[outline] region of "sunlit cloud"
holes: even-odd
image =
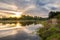
[[[33,9],[37,6],[33,5],[31,5],[26,8],[25,9],[24,11],[23,9],[23,13],[31,9]]]
[[[26,0],[24,1],[28,1],[28,2],[32,0]]]
[[[6,10],[0,10],[1,12],[4,12],[2,15],[7,15],[8,17],[7,12],[10,15],[10,17],[21,17],[22,14],[22,12],[18,12],[18,11],[6,11]],[[6,13],[5,12],[6,12]],[[4,13],[5,13],[5,14]],[[10,14],[9,13],[10,13]]]
[[[56,0],[0,0],[0,10],[7,10],[8,11],[9,10],[9,11],[17,11],[17,12],[23,12],[23,14],[29,14],[35,16],[36,15],[36,16],[41,16],[41,14],[43,14],[42,16],[44,16],[45,15],[48,16],[48,12],[50,12],[51,10],[60,11],[60,0],[57,0],[57,1]],[[36,14],[37,14],[37,15]]]
[[[15,4],[12,5],[4,3],[0,3],[0,8],[3,9],[13,10],[17,10],[18,9],[17,6],[13,5]]]

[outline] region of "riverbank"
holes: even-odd
[[[55,25],[51,24],[50,24],[46,21],[43,23],[41,23],[45,26],[43,28],[39,28],[37,32],[37,33],[40,37],[41,38],[43,39],[41,40],[60,40],[60,28],[59,23]]]

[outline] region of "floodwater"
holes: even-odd
[[[40,40],[39,36],[37,35],[36,34],[36,30],[41,27],[43,27],[43,25],[39,23],[33,22],[1,22],[0,25],[0,40]]]

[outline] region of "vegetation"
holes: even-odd
[[[60,18],[60,15],[59,17],[60,13],[60,12],[52,12],[52,10],[49,14],[49,18]]]
[[[43,28],[39,28],[39,31],[38,29],[37,33],[42,39],[43,40],[60,40],[60,12],[50,12],[49,15],[49,19],[48,20],[55,18],[57,19],[57,24],[55,25],[51,24],[50,25],[48,21],[46,21],[42,23],[44,26]]]
[[[31,16],[27,15],[28,16],[25,15],[23,15],[19,18],[15,18],[17,17],[11,18],[13,17],[5,18],[0,18],[0,20],[46,20],[48,18],[37,17],[39,16],[33,16],[35,17]]]

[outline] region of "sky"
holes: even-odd
[[[17,12],[22,12],[22,14],[30,15],[34,16],[47,17],[48,17],[49,12],[52,11],[60,11],[60,0],[0,0],[0,17],[2,15],[3,16],[15,14],[10,12],[10,11]],[[4,12],[7,11],[9,12]]]

